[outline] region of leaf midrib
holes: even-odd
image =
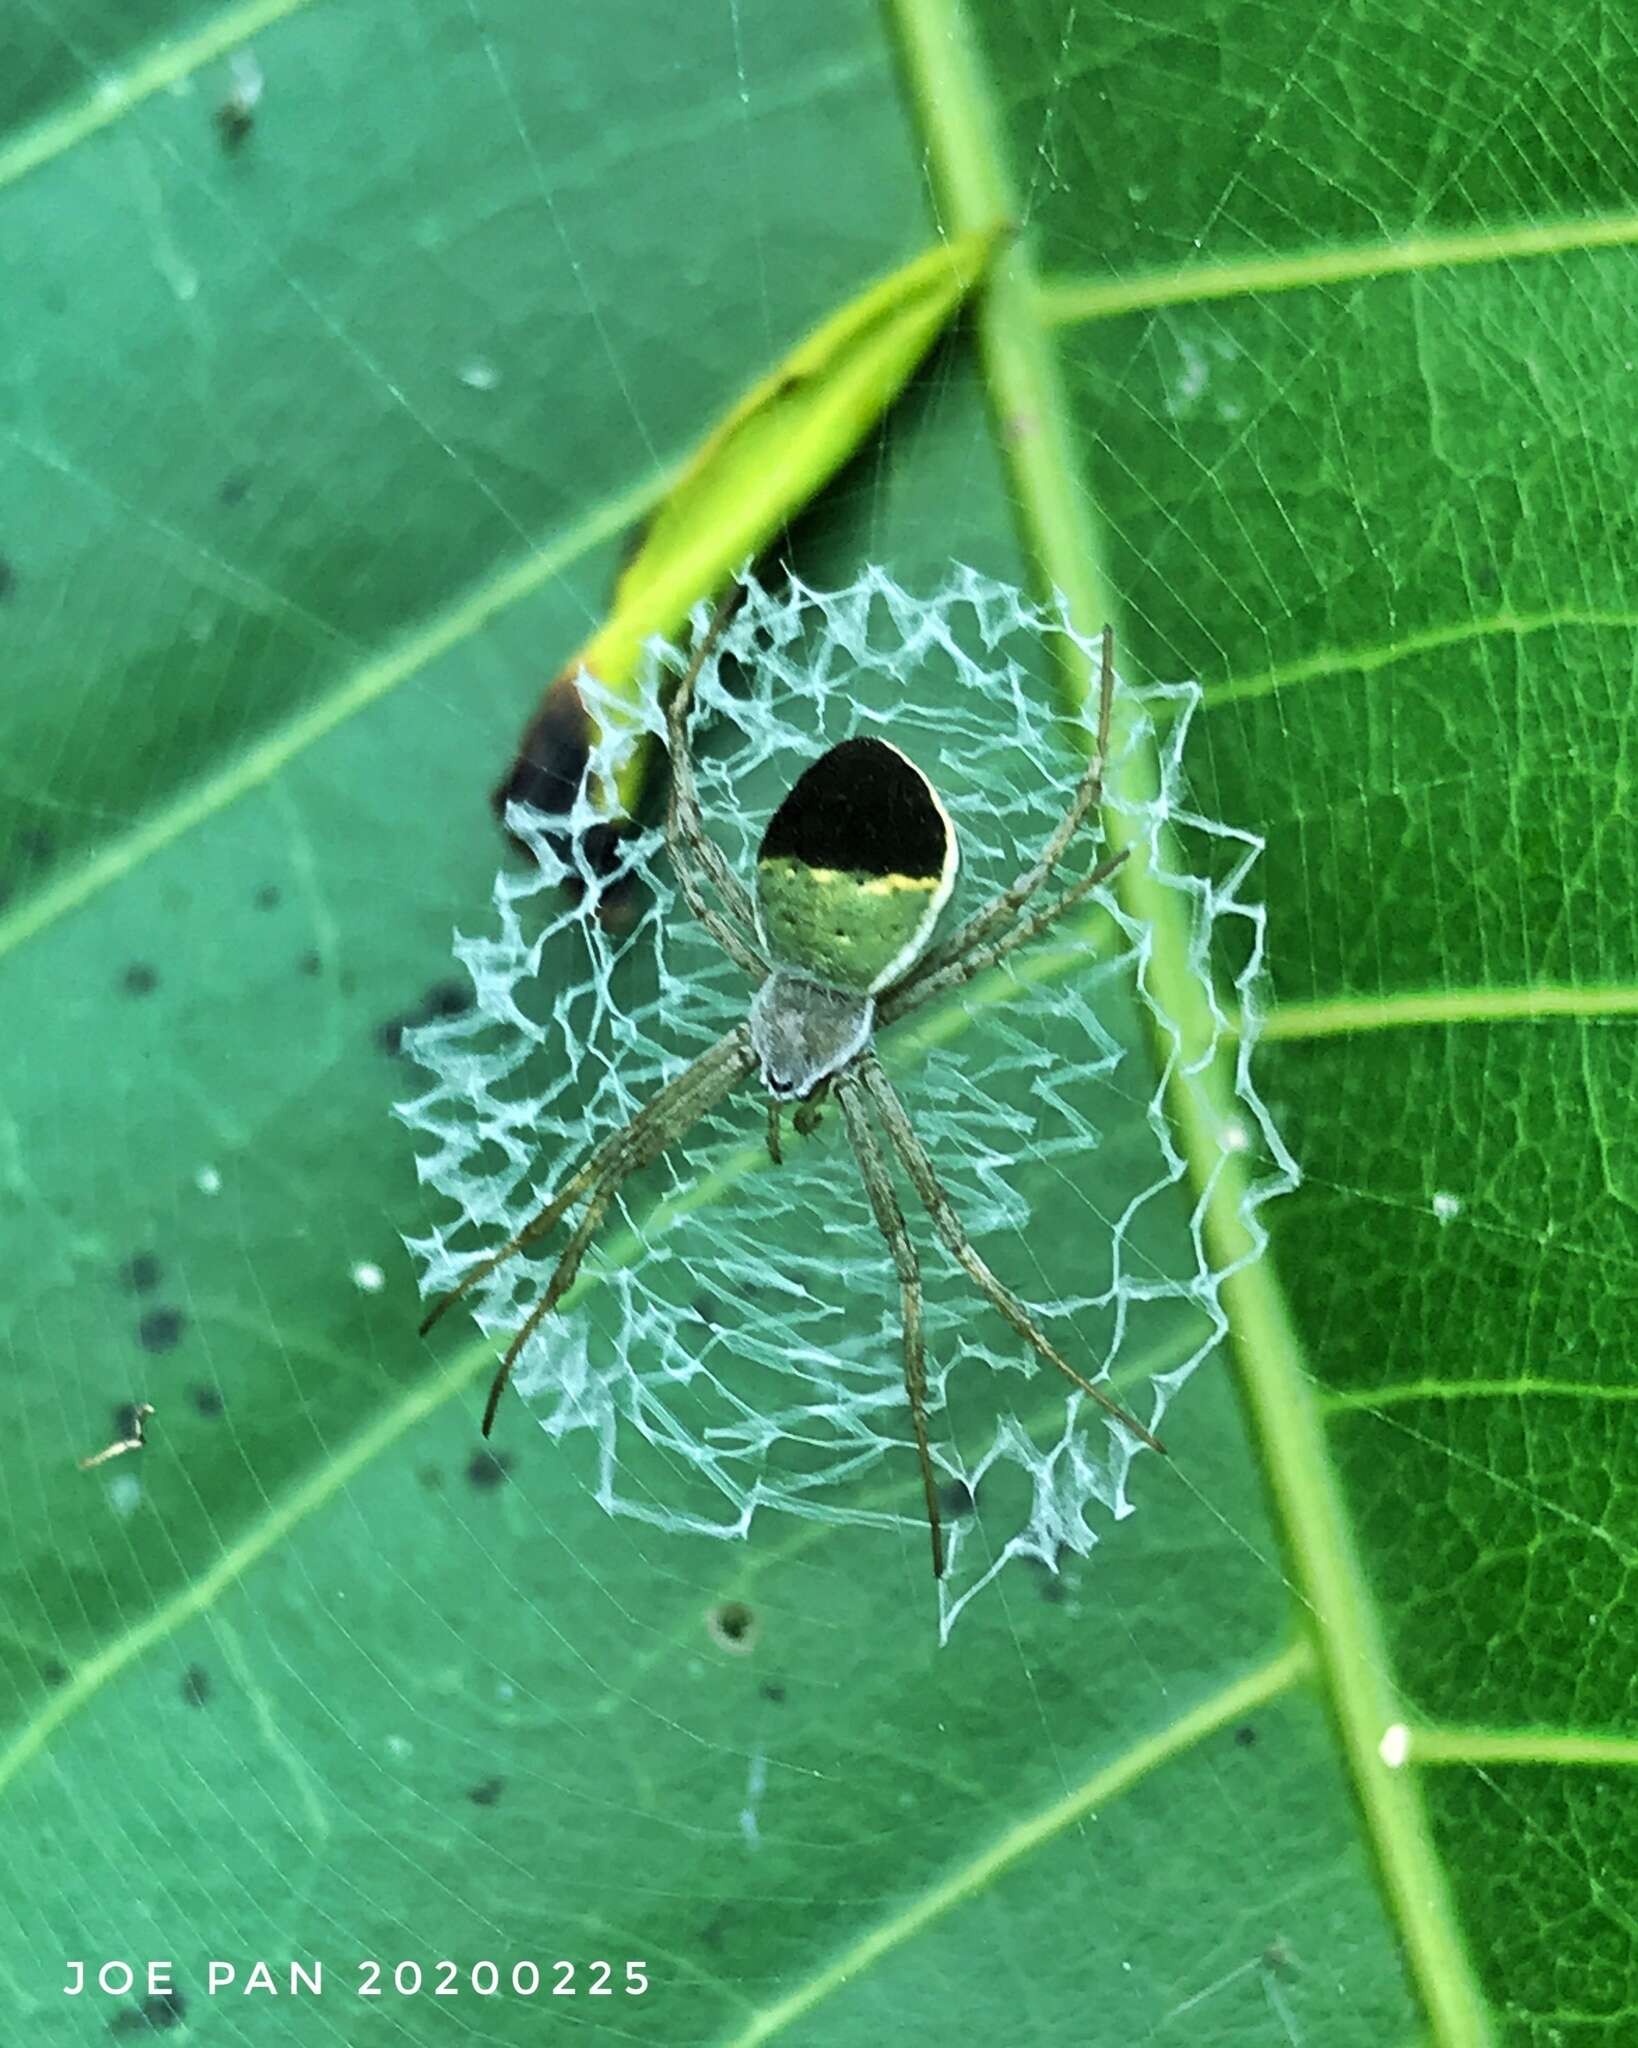
[[[1378,1750],[1382,1730],[1395,1720],[1385,1647],[1329,1464],[1307,1370],[1274,1270],[1272,1251],[1228,1278],[1223,1293],[1251,1420],[1296,1573],[1310,1600],[1322,1673],[1387,1897],[1440,2048],[1482,2048],[1492,2039],[1489,2018],[1456,1924],[1445,1873],[1434,1849],[1412,1775],[1388,1770]],[[1028,435],[1004,437],[1027,551],[1084,629],[1115,615],[1102,566],[1102,544],[1074,461],[1057,366],[1041,322],[1041,296],[1023,249],[1015,247],[1001,259],[978,316],[995,417],[1031,421]],[[999,121],[960,0],[893,0],[910,86],[950,232],[960,233],[979,219],[1016,216]],[[1178,909],[1155,884],[1150,866],[1133,859],[1121,871],[1119,890],[1155,933],[1154,972],[1161,1005],[1182,1027],[1181,1067],[1188,1068],[1211,1038],[1200,1034],[1203,992],[1192,982]],[[1206,1205],[1207,1234],[1221,1263],[1231,1264],[1245,1238],[1241,1218],[1249,1183],[1238,1159],[1211,1160],[1211,1131],[1195,1091],[1186,1087],[1172,1097],[1185,1150]],[[1232,1097],[1218,1058],[1208,1073],[1221,1120]],[[1076,677],[1083,699],[1091,677]]]

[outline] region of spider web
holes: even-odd
[[[1249,1249],[1215,1266],[1201,1225],[1206,1188],[1191,1190],[1166,1099],[1181,1063],[1182,1028],[1155,989],[1149,928],[1107,883],[1033,949],[883,1034],[883,1054],[982,1256],[1026,1298],[1054,1345],[1159,1429],[1169,1404],[1226,1332],[1223,1280],[1262,1247],[1261,1205],[1295,1183],[1295,1169],[1250,1079],[1265,916],[1246,891],[1259,840],[1190,808],[1183,762],[1196,685],[1122,687],[1107,793],[1121,839],[1179,902],[1189,964],[1214,1023],[1194,1068],[1233,1041],[1239,1114],[1218,1132],[1218,1162],[1254,1147],[1267,1168],[1243,1199]],[[595,1299],[547,1317],[520,1352],[513,1383],[553,1439],[588,1430],[598,1443],[600,1503],[664,1529],[743,1537],[760,1511],[902,1529],[923,1517],[900,1362],[897,1284],[837,1123],[769,1170],[755,1087],[740,1090],[674,1160],[621,1189],[619,1244],[592,1252]],[[612,1130],[745,1012],[745,983],[675,896],[658,825],[627,840],[617,886],[642,907],[624,934],[607,930],[596,880],[574,848],[641,731],[664,737],[657,683],[687,657],[655,644],[635,708],[582,677],[601,735],[571,829],[514,805],[508,817],[535,864],[496,878],[493,932],[454,941],[474,994],[469,1013],[406,1033],[406,1048],[436,1082],[397,1113],[427,1139],[417,1169],[454,1212],[432,1235],[408,1237],[426,1296],[439,1296],[528,1221],[587,1144]],[[1065,654],[1098,658],[1067,617],[965,567],[918,595],[875,566],[838,591],[756,582],[697,686],[701,805],[733,867],[748,876],[767,811],[753,796],[842,738],[878,730],[936,769],[964,856],[957,915],[1008,883],[1051,833],[1079,771],[1069,732],[1047,710]],[[948,1571],[938,1585],[942,1633],[1010,1559],[1084,1556],[1133,1506],[1138,1441],[1027,1353],[935,1245],[925,1245],[929,1425],[948,1526]],[[542,1294],[558,1254],[552,1237],[479,1283],[473,1313],[486,1335],[509,1338]],[[1075,1216],[1043,1256],[1036,1212],[1050,1202]],[[1212,988],[1211,961],[1225,952],[1242,963],[1226,1002]],[[1154,752],[1161,773],[1140,797],[1132,764]],[[1097,858],[1090,827],[1063,872]]]

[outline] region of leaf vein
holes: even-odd
[[[1406,1731],[1406,1761],[1423,1766],[1552,1765],[1571,1767],[1638,1767],[1638,1738],[1592,1732],[1544,1728],[1498,1729],[1413,1726]]]
[[[1265,671],[1210,686],[1205,693],[1207,709],[1265,697],[1298,683],[1350,674],[1370,673],[1422,654],[1489,637],[1523,636],[1543,631],[1583,628],[1629,631],[1638,625],[1638,612],[1620,609],[1561,607],[1533,614],[1506,609],[1483,617],[1434,626],[1389,642],[1345,648],[1328,648]]]
[[[1638,985],[1593,985],[1543,984],[1532,986],[1413,991],[1385,997],[1333,998],[1277,1005],[1262,1022],[1259,1035],[1270,1040],[1306,1040],[1358,1034],[1387,1029],[1485,1022],[1522,1022],[1564,1017],[1591,1018],[1626,1016],[1638,1010]]]
[[[1139,1741],[1052,1804],[1010,1828],[989,1847],[955,1869],[780,2000],[764,2009],[728,2043],[728,2048],[756,2048],[942,1917],[983,1892],[1022,1860],[1215,1731],[1238,1720],[1312,1674],[1312,1655],[1306,1643],[1300,1640],[1215,1693],[1164,1728]]]
[[[1132,275],[1087,280],[1061,276],[1045,280],[1040,287],[1041,315],[1048,326],[1074,325],[1165,306],[1279,292],[1439,270],[1588,252],[1638,244],[1638,213],[1626,212],[1545,223],[1517,223],[1485,229],[1421,235],[1173,267]]]
[[[639,517],[663,493],[665,478],[650,477],[637,487],[605,501],[551,543],[468,590],[413,631],[344,675],[333,689],[261,737],[231,764],[187,787],[153,814],[137,819],[127,831],[19,902],[0,919],[0,958],[43,931],[253,789],[264,784],[308,748],[481,629],[492,617],[536,591],[599,543],[613,537]]]
[[[1508,1379],[1482,1379],[1459,1381],[1425,1378],[1381,1387],[1350,1389],[1328,1395],[1321,1404],[1326,1413],[1361,1410],[1370,1413],[1397,1406],[1423,1402],[1523,1399],[1538,1398],[1621,1402],[1638,1400],[1638,1384],[1569,1382],[1527,1375]]]

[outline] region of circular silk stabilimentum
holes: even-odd
[[[1295,1184],[1296,1170],[1251,1082],[1265,914],[1244,892],[1261,841],[1191,809],[1182,765],[1199,686],[1120,684],[1103,806],[1064,854],[1062,886],[1124,848],[1125,865],[1026,946],[875,1035],[884,1069],[981,1259],[1075,1371],[1152,1428],[1224,1337],[1223,1280],[1263,1248],[1262,1203]],[[875,1529],[886,1561],[907,1548],[925,1573],[926,1522],[900,1349],[900,1289],[835,1106],[771,1162],[756,1076],[618,1191],[571,1294],[527,1339],[513,1379],[523,1403],[608,1510],[665,1529],[741,1537],[774,1514]],[[754,582],[696,685],[692,748],[704,825],[756,902],[762,939],[777,957],[819,946],[822,979],[859,995],[889,984],[895,960],[946,935],[1032,862],[1085,772],[1097,708],[1098,649],[1063,613],[962,567],[920,596],[874,567],[841,591]],[[432,1085],[397,1112],[424,1140],[417,1171],[450,1202],[449,1219],[411,1245],[426,1297],[442,1295],[540,1209],[569,1166],[752,1009],[749,979],[694,919],[675,887],[658,826],[624,840],[620,880],[638,882],[636,921],[606,930],[572,848],[599,815],[586,795],[569,823],[514,808],[507,818],[535,865],[496,879],[493,930],[454,942],[473,987],[473,1009],[404,1034]],[[923,1275],[928,1439],[945,1520],[942,1632],[1011,1558],[1083,1556],[1140,1500],[1143,1444],[1032,1351],[955,1264],[902,1176],[899,1190]],[[607,787],[642,730],[665,734],[659,684],[687,666],[687,653],[657,647],[637,710],[582,682],[601,737],[587,788]],[[472,1288],[471,1313],[499,1351],[530,1314],[562,1249],[563,1225]],[[1215,1266],[1203,1226],[1204,1190],[1233,1190],[1245,1228],[1232,1266]],[[875,791],[875,828],[826,788]],[[1084,681],[1082,719],[1065,721],[1065,675]]]

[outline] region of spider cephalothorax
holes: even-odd
[[[701,821],[688,742],[688,712],[695,680],[727,629],[738,591],[718,609],[668,707],[672,778],[665,839],[683,896],[705,930],[754,982],[750,1014],[582,1158],[551,1199],[507,1244],[478,1262],[425,1318],[423,1332],[496,1266],[583,1206],[541,1299],[512,1339],[494,1378],[482,1423],[486,1436],[513,1365],[532,1332],[562,1298],[621,1183],[678,1139],[754,1071],[768,1093],[768,1152],[779,1163],[781,1105],[794,1102],[797,1131],[811,1130],[826,1095],[838,1104],[875,1219],[892,1255],[901,1290],[905,1377],[937,1576],[945,1570],[942,1525],[927,1427],[920,1268],[881,1144],[883,1135],[950,1254],[1029,1346],[1143,1442],[1163,1448],[1148,1430],[1066,1362],[974,1249],[873,1046],[874,1031],[966,981],[1041,931],[1115,872],[1125,854],[1107,856],[1082,878],[1036,904],[1079,827],[1100,805],[1113,693],[1112,638],[1105,630],[1096,748],[1066,813],[1036,860],[938,946],[932,934],[954,886],[959,856],[952,822],[927,777],[894,746],[871,735],[844,740],[811,763],[773,814],[759,848],[752,898]]]

